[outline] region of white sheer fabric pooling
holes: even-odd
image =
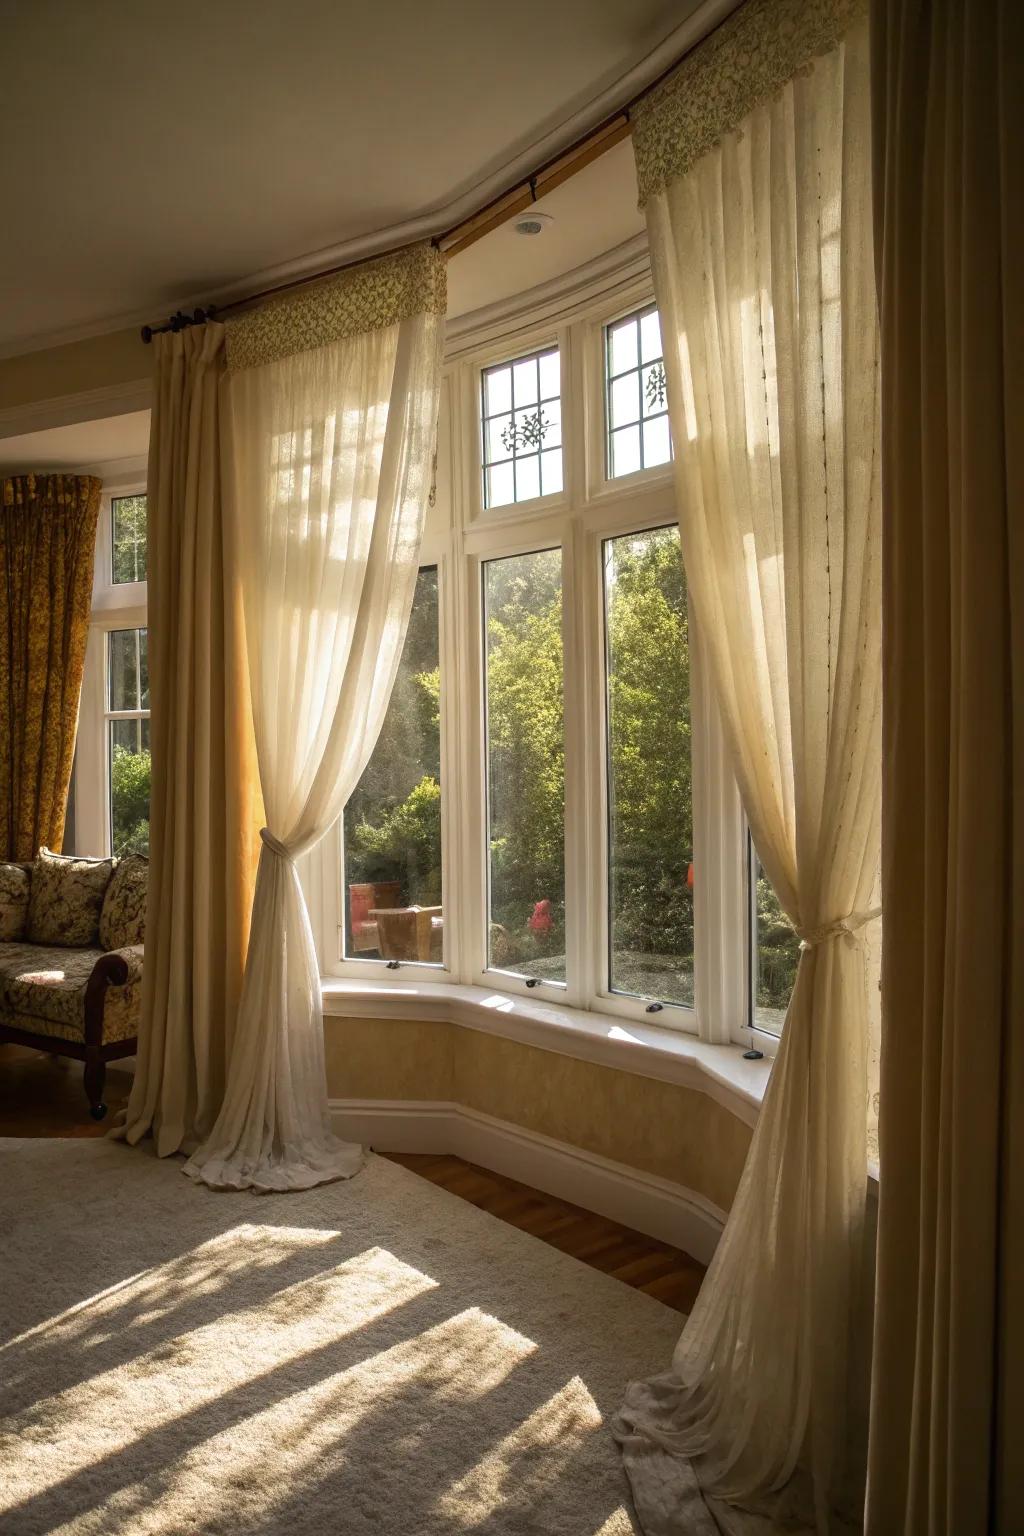
[[[369,758],[383,720],[402,649],[414,589],[436,422],[443,320],[435,313],[426,313],[227,377],[229,489],[235,561],[242,595],[256,743],[267,822],[256,885],[247,962],[224,1102],[210,1136],[186,1165],[186,1173],[217,1188],[301,1189],[358,1171],[363,1149],[339,1141],[330,1131],[326,1093],[319,970],[306,908],[294,861],[334,824]]]
[[[722,1529],[762,1529],[762,1517],[842,1530],[841,1509],[857,1519],[863,1463],[863,1389],[870,1346],[863,1310],[868,1080],[866,938],[876,892],[880,836],[880,520],[876,317],[873,272],[867,28],[859,22],[840,45],[748,116],[686,174],[649,198],[647,216],[666,357],[682,540],[690,596],[703,635],[738,781],[760,857],[783,905],[806,940],[778,1054],[730,1218],[667,1375],[632,1387],[616,1426],[644,1530],[660,1535],[694,1529],[694,1472]]]

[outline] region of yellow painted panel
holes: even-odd
[[[451,1100],[500,1119],[684,1185],[726,1209],[731,1206],[750,1140],[750,1128],[729,1110],[698,1090],[665,1083],[444,1022],[326,1018],[327,1084],[331,1098]]]

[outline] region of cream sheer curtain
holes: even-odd
[[[150,875],[138,1064],[123,1126],[113,1132],[133,1143],[152,1133],[158,1156],[193,1151],[212,1130],[222,1101],[245,960],[262,816],[237,586],[230,576],[221,468],[221,385],[225,372],[224,327],[212,325],[154,337],[154,396],[147,489],[149,560],[148,601],[152,760],[150,819]]]
[[[834,1531],[861,1509],[865,1422],[860,1410],[868,1344],[864,1302],[868,1079],[866,928],[875,910],[880,828],[880,532],[878,350],[873,267],[867,24],[857,5],[754,0],[682,66],[636,115],[634,139],[665,346],[682,542],[690,596],[701,631],[741,793],[761,860],[805,944],[782,1039],[730,1219],[666,1376],[632,1386],[616,1426],[644,1529],[652,1534],[697,1529],[708,1520],[695,1487],[723,1529],[757,1529],[766,1517]]]
[[[1024,1532],[1024,629],[1024,295],[1018,271],[1024,235],[1024,9],[1016,0],[888,0],[873,5],[872,30],[878,267],[882,338],[886,662],[884,880],[886,921],[877,1300],[866,1530],[872,1536],[958,1536],[967,1532]]]
[[[439,392],[444,302],[444,262],[427,246],[360,269],[330,286],[228,323],[229,491],[236,577],[242,602],[255,734],[267,821],[257,877],[250,942],[226,1089],[217,1122],[184,1171],[216,1188],[293,1189],[353,1174],[362,1162],[362,1149],[339,1141],[330,1132],[325,1081],[319,968],[295,861],[335,823],[373,749],[388,702],[408,623],[430,479]]]

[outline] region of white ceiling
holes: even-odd
[[[150,429],[150,410],[143,410],[105,418],[45,429],[0,440],[0,474],[35,472],[82,472],[88,470],[102,470],[105,481],[125,460],[141,464],[148,452]]]
[[[637,194],[631,145],[625,140],[535,205],[551,216],[552,222],[539,237],[523,237],[507,223],[448,261],[449,318],[462,315],[529,290],[584,265],[595,254],[613,249],[642,231],[643,221],[636,208]],[[150,411],[142,410],[0,438],[0,474],[91,470],[101,473],[106,484],[115,484],[120,471],[135,476],[149,451]]]
[[[392,244],[395,231],[430,233],[464,216],[527,169],[621,91],[631,71],[664,63],[664,49],[732,7],[727,0],[516,0],[514,7],[459,0],[215,0],[88,0],[0,0],[4,53],[0,100],[5,142],[0,174],[3,221],[0,349],[6,352],[161,315],[180,302],[215,297],[282,266],[295,270]],[[462,308],[476,308],[483,290],[473,278]],[[588,217],[602,227],[609,210],[590,202]],[[589,233],[590,255],[607,235],[603,227]]]

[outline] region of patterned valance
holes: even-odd
[[[759,105],[836,44],[857,17],[867,9],[867,0],[749,0],[681,61],[678,67],[632,110],[631,121],[641,208],[648,198],[685,173]]]
[[[0,503],[6,508],[23,508],[36,514],[70,510],[78,513],[90,506],[94,500],[98,511],[101,482],[93,476],[53,473],[41,474],[27,473],[0,480]]]
[[[445,314],[447,299],[445,258],[427,242],[354,267],[329,280],[275,300],[226,321],[228,371],[256,367],[351,336],[383,328],[413,315],[429,312]]]

